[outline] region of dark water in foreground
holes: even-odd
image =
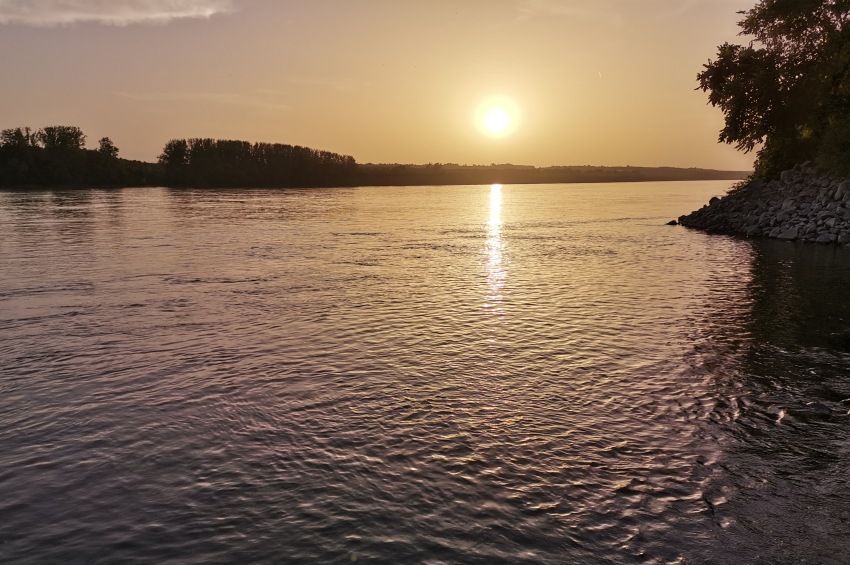
[[[445,187],[226,192],[143,190],[61,193],[0,193],[0,562],[59,563],[273,562],[452,563],[846,563],[850,541],[850,253],[832,248],[714,237],[660,225],[725,190],[725,182],[568,186]]]

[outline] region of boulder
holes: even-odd
[[[779,239],[786,240],[794,240],[798,238],[798,230],[796,227],[792,227],[778,232],[779,233],[775,236]],[[779,230],[781,228],[776,228],[778,229],[773,231]]]

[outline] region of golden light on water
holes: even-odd
[[[501,223],[502,197],[502,193],[503,185],[497,183],[490,186],[490,199],[488,228],[492,236],[494,231],[500,231]]]
[[[502,96],[490,97],[480,104],[475,113],[475,121],[478,128],[481,132],[490,137],[497,138],[505,137],[513,133],[519,125],[520,114],[518,105],[510,98]]]
[[[502,300],[502,290],[504,285],[506,274],[503,264],[502,213],[502,195],[503,185],[494,183],[490,188],[489,199],[489,214],[487,226],[488,235],[486,244],[487,262],[487,274],[489,293],[487,298],[486,307],[498,309]]]

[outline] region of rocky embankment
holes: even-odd
[[[821,243],[850,243],[850,180],[824,176],[808,166],[801,166],[782,173],[779,179],[771,181],[754,180],[735,188],[725,197],[712,199],[705,207],[677,219],[679,224],[713,233],[731,234],[752,237],[765,237]]]

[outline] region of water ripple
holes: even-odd
[[[850,382],[850,256],[842,250],[706,236],[661,224],[726,188],[721,183],[647,183],[626,185],[378,188],[296,191],[174,191],[162,189],[0,194],[0,370],[0,561],[17,563],[166,562],[587,563],[840,562],[847,549]]]

